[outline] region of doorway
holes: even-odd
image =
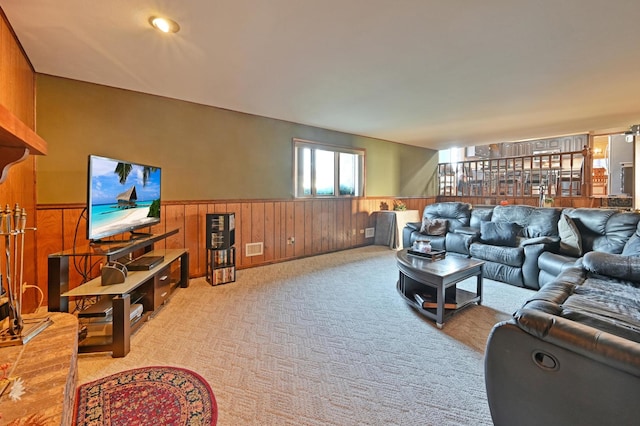
[[[631,198],[633,195],[633,190],[634,168],[633,164],[634,152],[634,138],[622,133],[598,135],[593,137],[591,149],[593,160],[592,168],[593,172],[592,189],[592,194],[594,197],[621,198]]]

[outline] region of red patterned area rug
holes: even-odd
[[[215,425],[217,421],[217,407],[214,395],[208,383],[198,374],[188,370],[174,367],[146,367],[120,372],[79,386],[76,395],[76,401],[73,424],[78,426],[119,425],[125,426],[192,425]]]

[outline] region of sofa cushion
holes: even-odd
[[[481,222],[481,231],[480,236],[482,241],[487,244],[499,246],[515,247],[517,244],[517,238],[522,228],[518,224],[511,222]]]
[[[557,226],[562,210],[558,208],[535,208],[528,217],[527,222],[523,231],[523,235],[528,238],[534,238],[544,236],[551,236],[558,235],[558,231]]]
[[[441,236],[447,234],[448,223],[448,219],[430,219],[427,217],[423,217],[422,225],[419,232],[426,235]]]
[[[623,281],[617,281],[601,276],[589,276],[583,284],[575,287],[574,292],[562,305],[562,317],[590,326],[633,341],[640,342],[640,310],[638,310],[638,304],[640,300],[640,288]]]
[[[558,235],[557,224],[562,210],[558,208],[538,208],[530,206],[520,205],[512,205],[500,206],[495,206],[491,219],[494,222],[513,222],[518,224],[523,227],[522,236],[528,238],[532,238],[542,236]]]
[[[431,220],[436,219],[448,219],[448,231],[452,231],[460,227],[469,226],[469,222],[471,213],[471,205],[467,203],[457,202],[442,202],[427,205],[423,212],[423,218],[427,218]]]
[[[485,244],[480,242],[476,242],[471,245],[469,250],[471,257],[478,259],[521,268],[524,262],[524,249],[520,247],[510,247]]]
[[[558,232],[561,240],[559,250],[560,254],[563,254],[571,256],[578,257],[582,255],[582,240],[580,232],[573,220],[569,216],[562,214],[558,223]]]
[[[591,251],[597,251],[617,254],[621,254],[631,236],[636,232],[640,217],[639,213],[631,212],[625,212],[608,209],[586,208],[567,208],[563,212],[573,219],[581,234],[583,253]]]
[[[499,205],[494,207],[491,221],[498,222],[512,222],[517,223],[524,227],[527,223],[529,217],[536,208],[531,206],[521,205]]]
[[[482,222],[485,221],[490,221],[492,217],[494,206],[475,206],[471,211],[470,223],[469,226],[479,230]]]
[[[524,287],[522,268],[519,266],[514,266],[496,262],[485,261],[483,268],[483,276],[486,278],[520,287]]]

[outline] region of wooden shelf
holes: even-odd
[[[4,106],[0,105],[0,184],[6,179],[9,167],[14,164],[24,160],[29,154],[42,155],[46,155],[47,151],[47,143],[30,128],[8,110]]]

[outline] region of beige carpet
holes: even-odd
[[[485,279],[484,306],[470,306],[450,319],[441,330],[404,303],[394,288],[398,277],[394,251],[380,245],[356,249],[240,271],[237,282],[215,287],[209,286],[204,279],[193,279],[189,288],[178,290],[164,308],[132,337],[131,351],[125,358],[115,359],[105,354],[81,355],[79,361],[79,382],[84,383],[122,370],[145,366],[171,365],[190,369],[202,375],[211,385],[219,406],[219,425],[488,425],[491,421],[486,398],[483,374],[483,351],[488,333],[496,322],[505,319],[531,295],[529,291]],[[473,288],[474,280],[468,280],[461,287]]]

